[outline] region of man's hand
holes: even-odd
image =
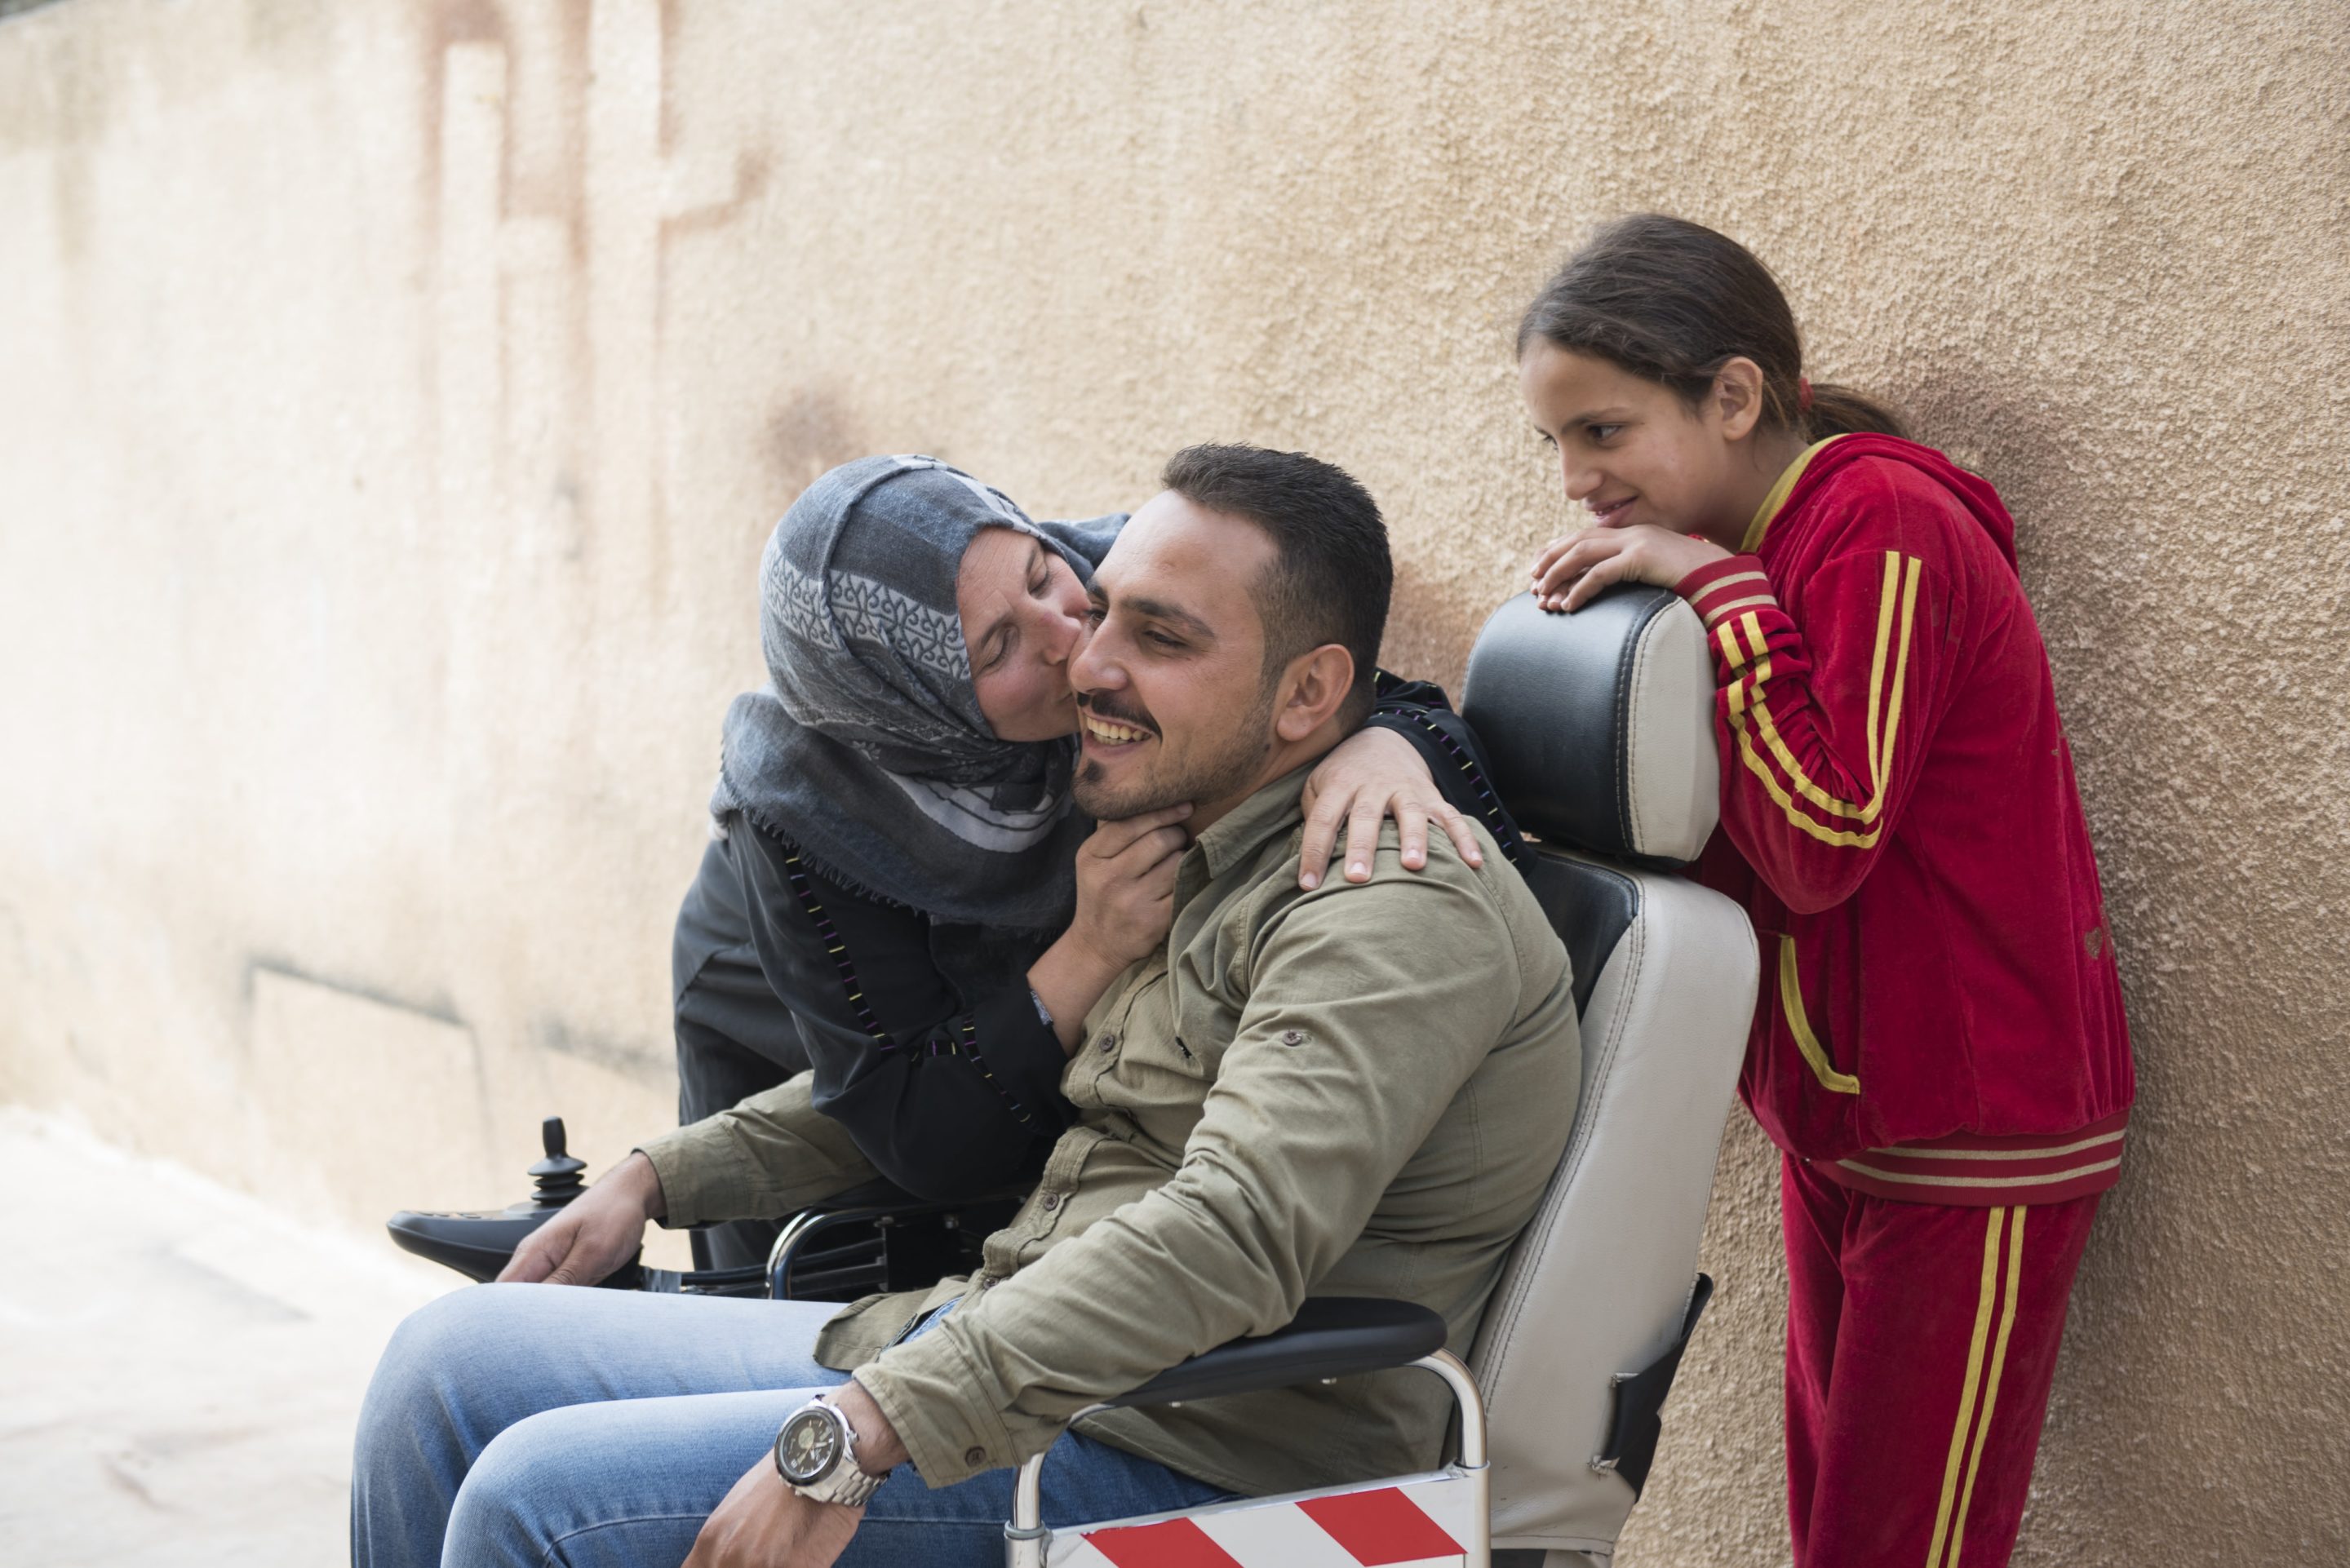
[[[864,1509],[814,1502],[798,1495],[781,1479],[771,1456],[763,1456],[736,1483],[702,1527],[683,1568],[829,1568],[845,1549],[862,1519]],[[867,1474],[884,1475],[906,1460],[906,1453],[893,1428],[861,1386],[852,1379],[828,1397],[850,1424],[857,1462]]]
[[[778,1472],[771,1456],[763,1454],[740,1479],[702,1528],[683,1568],[830,1568],[847,1545],[863,1516],[864,1509],[813,1501],[794,1492]]]
[[[641,1246],[645,1223],[666,1211],[657,1171],[642,1152],[635,1152],[527,1237],[497,1277],[497,1282],[544,1282],[591,1286],[621,1267]]]
[[[1308,777],[1302,798],[1306,818],[1301,847],[1299,886],[1308,891],[1316,887],[1329,866],[1341,821],[1345,822],[1348,882],[1367,882],[1382,818],[1392,815],[1399,824],[1403,867],[1415,871],[1424,868],[1430,821],[1440,823],[1463,859],[1471,867],[1482,865],[1482,851],[1469,822],[1443,798],[1417,748],[1389,729],[1366,727],[1346,740],[1319,763]]]
[[[1676,534],[1650,524],[1618,528],[1596,525],[1553,540],[1539,552],[1532,566],[1533,591],[1542,608],[1573,612],[1607,587],[1619,581],[1645,582],[1669,588],[1700,566],[1730,557],[1728,552],[1707,539]]]

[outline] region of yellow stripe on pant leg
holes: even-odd
[[[1958,1488],[1961,1460],[1967,1450],[1967,1439],[1972,1424],[1978,1383],[1981,1373],[1996,1287],[2005,1210],[1995,1208],[1989,1210],[1978,1307],[1970,1345],[1961,1403],[1954,1425],[1935,1525],[1925,1568],[1941,1568],[1944,1543],[1948,1538],[1952,1507]]]
[[[2025,1209],[2013,1208],[2007,1275],[2002,1316],[1983,1396],[1982,1411],[1970,1458],[1952,1531],[1949,1563],[1954,1568],[1959,1564],[1968,1513],[1980,1460],[1992,1417],[2005,1356],[2017,1310],[2023,1241]]]

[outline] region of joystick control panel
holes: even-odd
[[[526,1169],[535,1186],[531,1195],[500,1210],[449,1211],[400,1210],[387,1222],[392,1240],[400,1249],[446,1266],[479,1282],[494,1280],[525,1238],[585,1190],[585,1162],[567,1153],[566,1128],[561,1116],[546,1116],[541,1125],[543,1158]],[[639,1262],[635,1256],[600,1284],[609,1288],[638,1289],[642,1280]]]

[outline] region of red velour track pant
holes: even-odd
[[[2007,1563],[2023,1509],[2070,1293],[2099,1196],[2050,1204],[1994,1208],[1933,1205],[1881,1199],[1840,1186],[1801,1160],[1783,1158],[1783,1215],[1791,1287],[1785,1384],[1791,1521],[1795,1568],[1995,1568]]]

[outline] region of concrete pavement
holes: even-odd
[[[171,1166],[120,1153],[71,1125],[0,1106],[0,1190],[12,1194],[10,1257],[0,1267],[0,1561],[30,1568],[328,1565],[348,1561],[347,1500],[351,1434],[366,1380],[390,1330],[408,1311],[462,1281],[359,1236],[301,1225],[256,1200]]]

